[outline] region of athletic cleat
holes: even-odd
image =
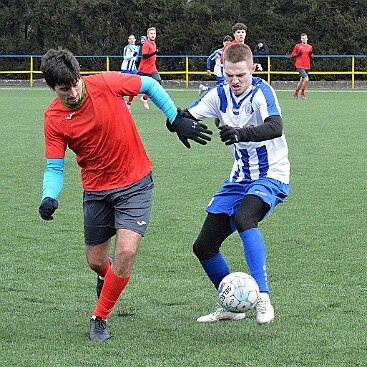
[[[307,100],[307,97],[303,94],[301,94],[301,99],[306,100]]]
[[[144,108],[148,110],[149,110],[149,106],[147,100],[146,100],[142,97],[139,99],[141,103],[142,103]]]
[[[207,87],[202,84],[200,84],[199,87],[199,96],[201,96],[204,92],[205,91],[207,90]]]
[[[95,341],[104,341],[110,339],[110,335],[107,328],[107,320],[102,320],[99,316],[95,318],[91,318],[90,323],[90,340]]]
[[[265,293],[260,293],[260,296],[258,302],[256,306],[257,315],[256,318],[256,322],[259,324],[266,324],[272,322],[274,319],[274,309],[270,302],[269,294]]]
[[[293,94],[293,97],[296,99],[298,99],[298,97],[299,99],[298,94]]]
[[[96,287],[97,299],[99,299],[103,286],[104,282],[104,277],[97,275],[97,282]],[[110,264],[112,264],[113,258],[111,257],[109,257]]]
[[[228,311],[221,307],[222,308],[219,308],[214,312],[210,314],[203,316],[200,317],[196,320],[199,322],[212,322],[224,320],[241,320],[245,317],[245,313],[236,313]]]

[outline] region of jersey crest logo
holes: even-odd
[[[73,112],[68,116],[66,118],[67,120],[71,120],[73,115],[77,112]]]
[[[248,114],[252,114],[254,111],[252,107],[252,105],[250,101],[247,103],[246,104],[244,108],[245,113]]]

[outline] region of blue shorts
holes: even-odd
[[[231,217],[236,213],[241,203],[246,195],[257,195],[261,200],[269,205],[269,209],[264,218],[269,215],[274,207],[285,200],[289,193],[290,188],[290,184],[285,184],[277,180],[269,178],[261,178],[257,180],[249,182],[231,182],[227,180],[225,181],[223,186],[212,198],[207,208],[207,213],[217,214],[224,213]]]
[[[309,70],[307,70],[303,68],[297,68],[297,70],[299,73],[301,77],[302,78],[306,78],[308,75]]]

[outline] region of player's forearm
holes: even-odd
[[[46,197],[50,197],[56,199],[60,193],[62,189],[64,180],[64,159],[48,159],[46,167],[44,174],[42,192],[42,201]]]
[[[166,116],[170,122],[174,121],[177,115],[177,108],[167,93],[160,84],[151,77],[141,76],[142,84],[140,91],[141,94],[147,94],[152,101]]]
[[[147,59],[157,54],[157,51],[154,51],[154,52],[147,54],[142,54],[142,58],[145,59]]]
[[[265,123],[259,126],[253,127],[245,127],[240,129],[241,141],[247,141],[245,142],[251,141],[255,142],[264,141],[276,138],[282,136],[283,130],[283,125],[281,116],[270,116],[265,119]]]

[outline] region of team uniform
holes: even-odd
[[[148,39],[144,43],[141,51],[142,57],[139,64],[138,71],[139,75],[149,76],[161,83],[161,79],[156,66],[156,61],[157,57],[156,53],[157,51],[157,47],[155,42]],[[150,56],[144,59],[144,55],[152,55]]]
[[[231,272],[224,257],[219,251],[222,242],[233,232],[237,229],[243,244],[245,257],[251,274],[258,283],[262,297],[269,301],[268,295],[269,291],[266,267],[266,251],[264,241],[256,224],[269,215],[273,208],[280,203],[288,196],[289,190],[290,164],[288,158],[288,148],[284,133],[281,136],[267,139],[260,136],[258,140],[241,142],[228,145],[234,157],[234,163],[228,180],[224,180],[224,185],[212,198],[206,209],[208,214],[198,238],[194,245],[194,251],[213,285],[218,289],[221,280]],[[227,83],[212,89],[194,104],[187,108],[188,112],[198,120],[210,117],[219,119],[219,126],[228,126],[236,128],[242,128],[246,127],[255,128],[263,126],[266,119],[271,117],[281,119],[281,110],[275,93],[271,86],[260,78],[253,77],[251,86],[240,96],[235,96]],[[215,313],[199,318],[199,322],[215,321],[222,319],[242,319],[245,314],[235,314],[218,309]],[[257,323],[265,323],[271,321],[274,316],[266,319],[262,316],[258,306]],[[241,205],[241,211],[241,222],[236,223],[236,215]]]
[[[137,56],[139,50],[139,46],[129,44],[124,47],[123,54],[123,61],[121,65],[121,72],[124,73],[135,74],[137,73],[136,60],[136,54]]]
[[[215,50],[207,59],[207,70],[211,70],[211,61],[215,61],[214,71],[214,75],[217,81],[217,84],[223,83],[225,82],[225,78],[223,68],[223,66],[221,62],[221,57],[223,49],[224,48],[222,48]]]
[[[149,78],[114,72],[108,72],[81,78],[85,95],[84,101],[79,108],[73,110],[61,103],[57,97],[45,111],[44,129],[46,145],[45,155],[48,161],[44,179],[42,198],[49,197],[56,198],[62,188],[63,182],[58,173],[63,172],[65,152],[68,146],[76,155],[77,162],[81,169],[81,177],[84,190],[85,236],[86,244],[102,243],[115,234],[115,228],[128,228],[143,235],[148,225],[150,213],[151,193],[153,182],[151,175],[152,164],[147,155],[131,115],[124,101],[123,97],[127,95],[136,95],[154,90],[153,97],[156,105],[172,116],[177,113],[173,103],[170,99],[160,100],[162,95],[154,86],[155,82]],[[141,200],[134,205],[131,201],[127,201],[125,209],[131,214],[124,219],[123,207],[116,207],[115,215],[98,216],[90,215],[87,210],[108,212],[110,208],[108,202],[121,188],[129,188],[138,185],[145,182],[144,190],[140,187]],[[91,208],[91,197],[95,198],[95,203],[100,209]],[[102,193],[98,199],[90,193]],[[105,208],[100,207],[101,200],[105,203]],[[138,208],[141,203],[144,207],[143,212]]]
[[[313,57],[313,48],[310,44],[306,44],[301,43],[297,44],[296,44],[292,52],[291,57],[296,57],[295,66],[296,68],[299,72],[302,78],[306,77],[310,69],[310,61]],[[301,56],[297,56],[301,50],[302,52]]]

